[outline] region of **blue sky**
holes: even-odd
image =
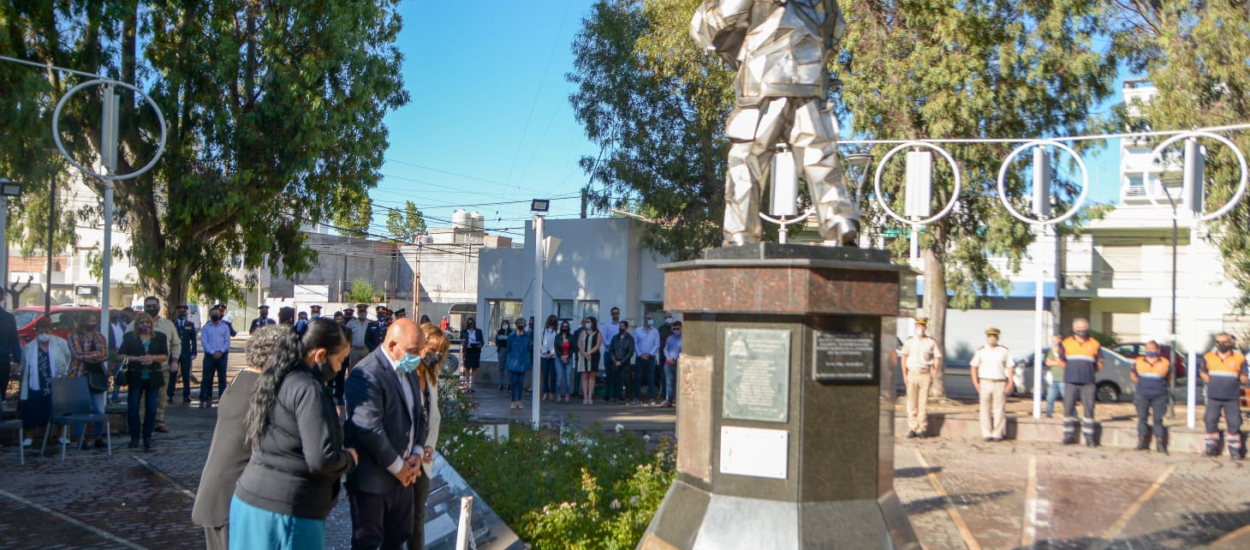
[[[598,155],[598,148],[587,140],[567,101],[572,89],[563,76],[573,69],[571,44],[594,0],[548,0],[532,2],[481,0],[470,5],[460,2],[403,2],[401,10],[405,25],[397,44],[405,57],[403,72],[411,103],[385,117],[391,136],[381,184],[370,193],[375,203],[372,233],[384,233],[386,207],[399,207],[410,199],[424,212],[431,227],[445,226],[457,207],[482,212],[489,232],[519,238],[529,214],[530,198],[553,198],[551,217],[577,217],[581,203],[575,196],[588,180],[578,165],[580,157]],[[1086,159],[1092,182],[1091,201],[1114,202],[1118,197],[1118,139]],[[1120,100],[1118,82],[1116,96],[1095,110],[1103,113]]]

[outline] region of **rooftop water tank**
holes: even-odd
[[[461,209],[455,211],[452,216],[453,228],[456,229],[462,229],[467,230],[471,229],[471,214],[465,210]]]
[[[469,225],[471,230],[479,233],[484,232],[484,219],[483,215],[475,211],[468,214],[469,220]]]

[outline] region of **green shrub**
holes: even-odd
[[[649,440],[618,428],[615,433],[606,433],[596,425],[583,431],[535,430],[527,424],[511,423],[507,440],[496,441],[471,422],[472,404],[451,380],[440,386],[444,419],[439,450],[500,517],[525,541],[537,548],[634,549],[675,477],[674,450],[667,440],[660,442],[657,449],[649,449]]]

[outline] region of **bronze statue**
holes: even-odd
[[[826,97],[829,83],[828,64],[836,53],[845,25],[836,0],[706,0],[695,13],[691,27],[692,36],[703,47],[717,53],[739,72],[735,82],[737,101],[725,127],[730,146],[725,198],[726,206],[723,230],[725,245],[741,245],[760,241],[762,230],[759,207],[761,186],[767,182],[776,144],[785,140],[794,151],[797,167],[810,187],[821,234],[827,244],[854,245],[859,233],[859,212],[844,183],[837,146],[838,130]]]

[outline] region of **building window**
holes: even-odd
[[[595,317],[598,322],[602,323],[602,318],[600,315],[600,305],[599,301],[581,301],[582,317]]]
[[[554,303],[554,313],[560,321],[572,321],[574,318],[574,302],[571,300],[556,300]]]
[[[522,316],[523,312],[523,303],[519,300],[487,300],[490,321],[489,330],[493,332],[499,328],[504,320],[508,321],[510,326],[514,324],[516,319]]]

